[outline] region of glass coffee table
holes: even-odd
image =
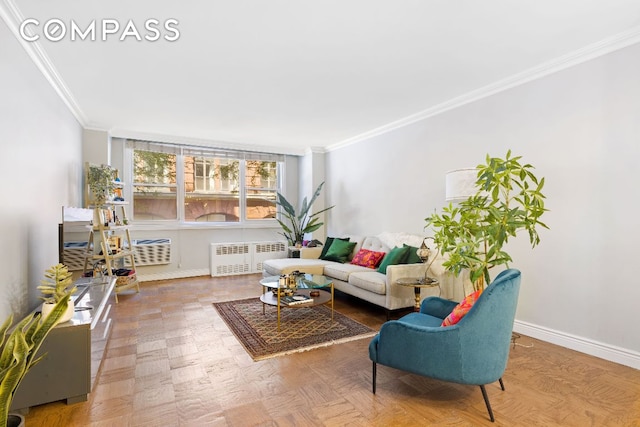
[[[333,323],[334,301],[334,287],[332,279],[326,277],[322,275],[302,274],[296,277],[296,288],[293,296],[307,297],[313,300],[290,305],[281,301],[285,294],[286,284],[283,286],[279,284],[280,276],[272,276],[261,279],[259,284],[263,287],[260,299],[263,305],[263,314],[265,314],[265,306],[268,305],[277,307],[277,329],[280,330],[280,316],[282,308],[289,308],[293,309],[311,307],[331,302],[331,320]]]

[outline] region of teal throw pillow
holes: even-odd
[[[319,259],[324,259],[325,256],[331,245],[335,239],[339,239],[345,241],[349,241],[350,239],[349,237],[343,238],[341,238],[327,237],[321,252]]]
[[[394,247],[383,259],[380,265],[379,264],[378,272],[385,274],[388,266],[391,265],[401,264],[408,255],[409,249],[408,247]]]
[[[419,248],[404,244],[403,247],[405,247],[409,248],[409,250],[407,254],[407,256],[403,263],[408,264],[421,263],[422,261],[418,255],[417,254],[418,249]]]
[[[324,257],[323,260],[334,261],[344,263],[348,261],[355,247],[357,242],[351,242],[339,239],[334,239],[332,243]]]

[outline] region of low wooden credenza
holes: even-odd
[[[32,406],[62,400],[69,404],[86,401],[96,379],[105,351],[112,327],[111,310],[116,277],[106,277],[97,281],[90,278],[83,278],[76,281],[77,292],[72,296],[76,310],[72,319],[56,326],[49,334],[41,346],[39,355],[46,354],[43,359],[28,372],[15,394],[11,408],[12,411],[25,410]]]

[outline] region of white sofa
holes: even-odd
[[[333,279],[334,288],[340,291],[385,308],[388,314],[392,311],[414,306],[414,288],[395,284],[399,278],[412,277],[423,277],[427,265],[421,263],[415,264],[401,264],[388,266],[385,274],[381,273],[374,269],[351,264],[318,259],[321,248],[301,250],[301,258],[291,258],[273,259],[263,262],[263,273],[265,277],[291,273],[296,270],[306,273],[324,275]],[[350,259],[361,249],[389,253],[393,246],[402,246],[402,242],[412,246],[419,246],[422,241],[421,237],[408,235],[403,233],[382,233],[381,235],[364,237],[348,236],[351,242],[357,242]],[[438,288],[434,289],[423,289],[423,297],[438,294]]]

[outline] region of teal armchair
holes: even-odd
[[[484,385],[498,381],[504,391],[502,376],[506,368],[521,278],[521,273],[513,268],[500,273],[484,291],[469,311],[457,324],[446,327],[440,326],[443,320],[458,303],[435,297],[423,299],[420,312],[409,314],[399,319],[386,322],[369,344],[369,356],[373,363],[372,393],[376,394],[376,373],[378,364],[445,381],[480,386],[491,421],[495,420]]]

